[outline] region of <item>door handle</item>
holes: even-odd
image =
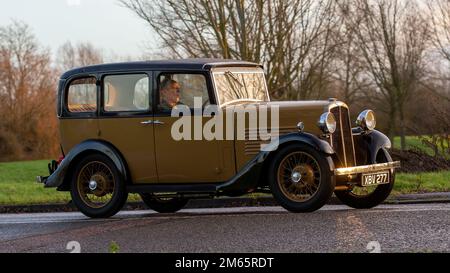
[[[153,121],[151,120],[148,120],[146,121],[139,122],[143,125],[152,125],[153,123]]]
[[[142,121],[141,124],[144,125],[164,125],[165,123],[161,121],[157,120],[153,121],[154,120],[149,120],[145,121]]]

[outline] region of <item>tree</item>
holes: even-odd
[[[247,60],[264,64],[267,73],[269,90],[276,99],[295,99],[315,97],[320,97],[329,74],[327,69],[332,55],[331,33],[330,29],[337,23],[334,16],[335,1],[327,0],[295,0],[291,1],[279,0],[263,0],[259,1],[237,0],[158,0],[154,1],[142,0],[121,0],[122,4],[148,23],[162,41],[162,47],[168,51],[168,55],[177,58],[193,57],[198,58],[203,57]]]
[[[55,74],[50,65],[51,61],[49,51],[40,48],[35,38],[26,24],[14,21],[9,25],[0,28],[0,160],[11,159],[9,158],[20,159],[37,158],[54,154],[58,149],[58,136],[56,132],[55,96],[56,84]]]
[[[441,55],[447,60],[450,61],[450,4],[449,0],[428,0],[427,5],[429,13],[430,21],[432,25],[431,31],[432,35],[432,42],[436,48],[440,51]]]
[[[362,100],[367,96],[373,85],[373,83],[367,72],[367,65],[361,50],[356,40],[357,36],[352,26],[346,18],[349,14],[348,13],[352,2],[340,3],[340,8],[336,13],[336,15],[339,19],[339,27],[337,27],[333,36],[334,41],[333,42],[336,46],[331,66],[331,70],[336,87],[337,97],[350,105]]]
[[[388,135],[392,140],[398,129],[401,137],[402,150],[406,148],[405,135],[405,106],[409,98],[414,92],[424,73],[424,55],[429,39],[428,24],[419,11],[417,4],[413,1],[389,0],[358,0],[349,5],[345,5],[345,12],[348,13],[347,21],[356,35],[356,41],[364,57],[368,71],[379,92],[374,98],[381,98],[381,104],[385,104],[389,120]]]
[[[61,71],[65,71],[77,67],[99,64],[103,63],[104,57],[101,50],[96,48],[89,42],[79,43],[75,45],[68,41],[59,48],[57,54],[57,62],[58,66]]]

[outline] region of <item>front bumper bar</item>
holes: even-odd
[[[401,166],[400,161],[397,161],[393,162],[384,163],[368,165],[343,168],[339,168],[335,169],[335,175],[338,176],[357,174],[363,173],[367,173],[383,171],[398,168]]]

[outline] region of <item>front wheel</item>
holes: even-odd
[[[81,161],[76,167],[72,178],[71,189],[71,196],[73,201],[76,206],[82,213],[91,218],[105,218],[113,216],[122,209],[127,199],[128,194],[126,190],[125,182],[119,174],[115,165],[107,156],[99,154],[93,154],[85,157]]]
[[[327,203],[333,192],[335,185],[326,156],[311,147],[301,144],[296,144],[285,147],[278,152],[273,159],[269,168],[269,185],[275,198],[282,207],[292,212],[312,212],[319,209]]]
[[[144,203],[151,209],[157,212],[162,213],[174,213],[180,210],[184,207],[185,207],[188,201],[188,199],[184,198],[176,198],[178,197],[171,198],[167,198],[150,193],[144,193],[140,195]]]
[[[356,209],[369,209],[377,206],[387,199],[391,192],[393,188],[395,179],[395,173],[391,171],[389,184],[386,184],[375,186],[366,187],[354,186],[349,190],[345,191],[336,191],[335,194],[338,199],[344,204]],[[376,159],[377,163],[383,163],[387,162],[392,161],[389,155],[387,156],[381,150],[378,154]]]

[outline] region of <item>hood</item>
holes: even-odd
[[[341,105],[345,103],[334,100],[318,100],[314,101],[283,101],[261,102],[242,102],[236,105],[233,105],[236,113],[242,112],[249,107],[254,106],[258,108],[262,106],[272,107],[276,106],[279,110],[279,126],[281,131],[286,132],[292,132],[297,131],[297,125],[299,122],[303,122],[305,126],[305,131],[316,135],[321,134],[321,132],[317,125],[318,122],[321,115],[329,110],[334,105]]]

